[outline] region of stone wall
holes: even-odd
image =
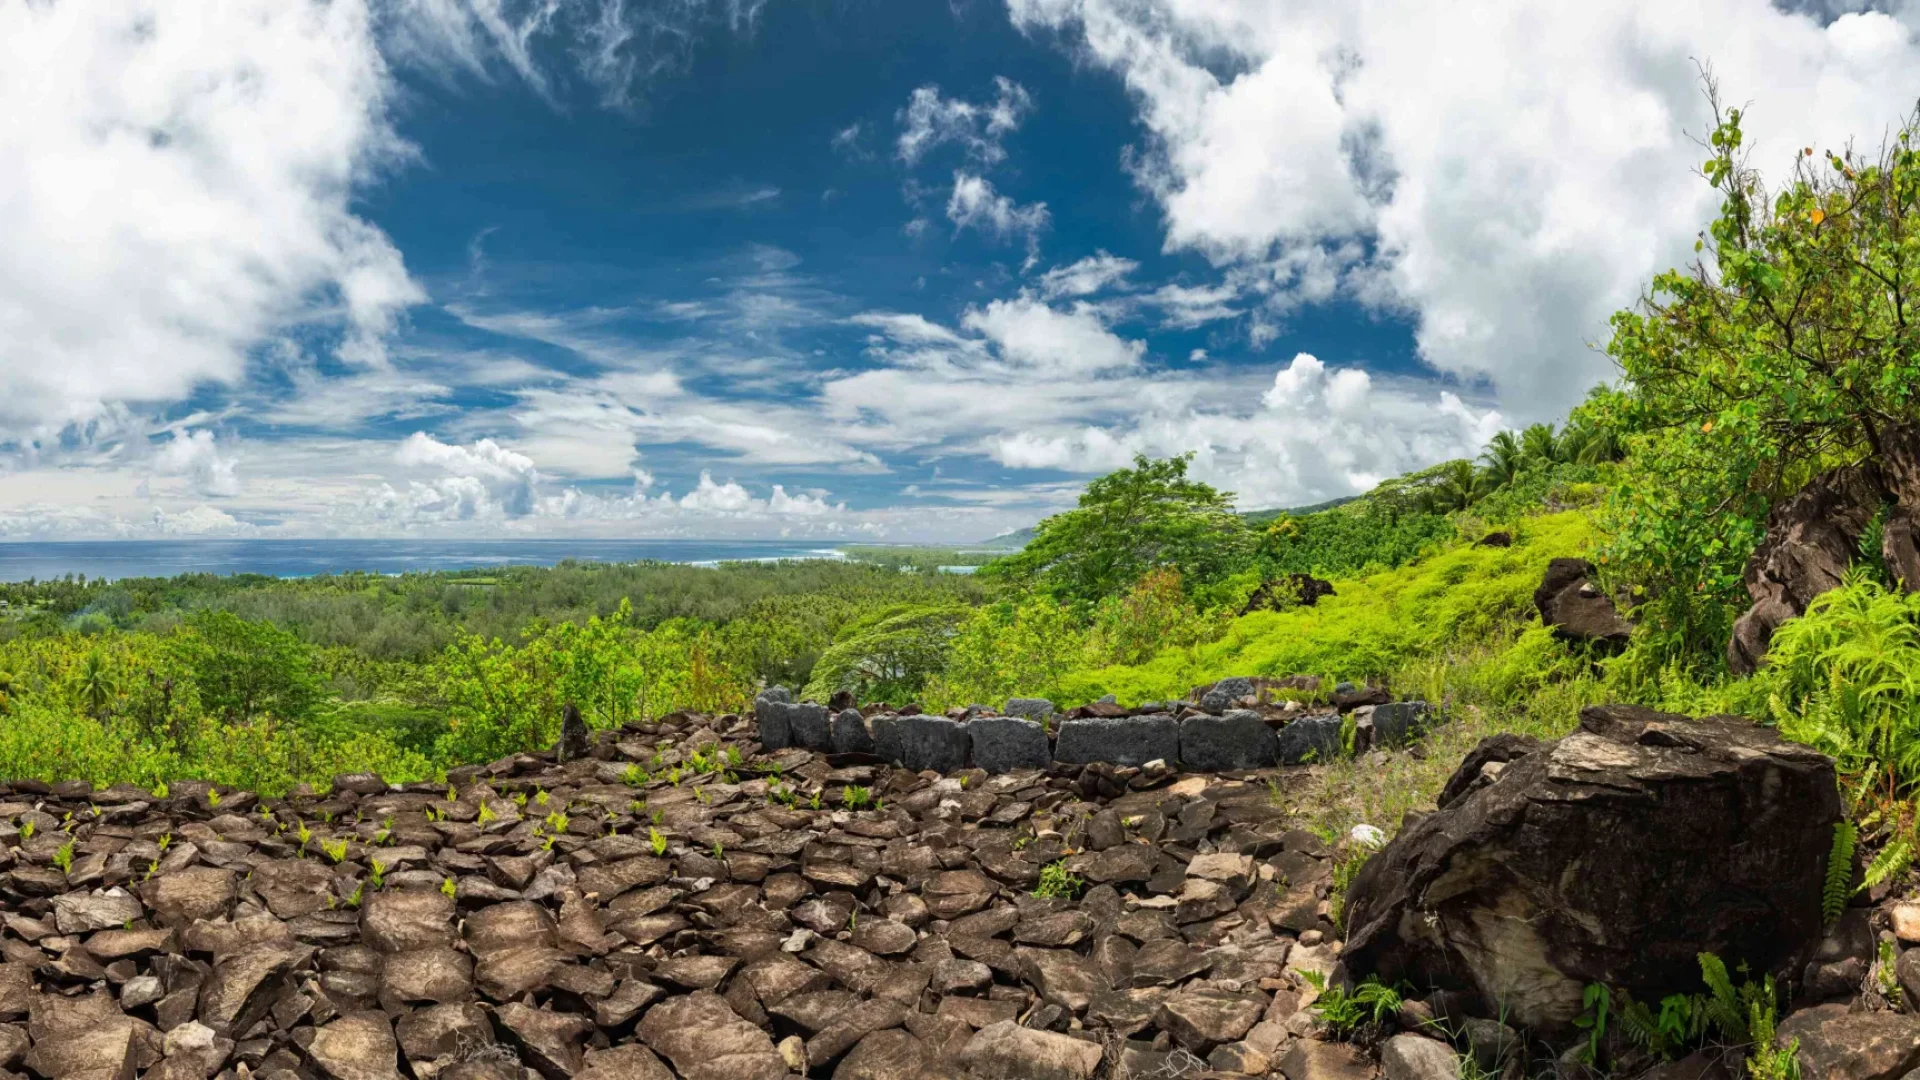
[[[772,687],[758,695],[754,711],[762,744],[769,750],[797,747],[835,754],[863,754],[912,769],[951,772],[971,766],[998,774],[1024,768],[1095,764],[1221,772],[1329,761],[1351,750],[1402,744],[1418,736],[1438,715],[1425,701],[1390,701],[1384,691],[1340,686],[1321,707],[1272,700],[1275,688],[1304,689],[1305,680],[1234,678],[1197,688],[1187,700],[1125,708],[1108,699],[1059,714],[1047,700],[1014,698],[1000,711],[977,705],[940,715],[875,705],[834,709],[814,702],[796,701],[785,687]]]

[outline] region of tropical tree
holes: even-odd
[[[108,708],[118,693],[117,681],[103,654],[97,649],[87,654],[79,674],[77,689],[89,714],[96,719],[103,719],[107,714]]]
[[[1214,585],[1244,565],[1253,541],[1248,529],[1233,511],[1232,495],[1188,477],[1191,453],[1159,460],[1136,455],[1134,465],[1091,481],[1075,509],[1045,519],[1037,526],[1034,538],[1020,552],[989,564],[981,573],[1017,583],[1032,585],[1057,598],[1087,604],[1124,592],[1154,568],[1169,567],[1178,571],[1188,590]]]
[[[1801,150],[1785,185],[1771,190],[1746,163],[1740,110],[1722,110],[1709,84],[1716,122],[1703,175],[1724,196],[1720,213],[1694,246],[1699,257],[1688,270],[1662,273],[1637,307],[1615,314],[1608,351],[1626,376],[1622,393],[1600,400],[1606,421],[1628,433],[1628,475],[1614,489],[1609,517],[1611,564],[1661,595],[1714,604],[1738,603],[1741,569],[1761,536],[1769,507],[1823,469],[1874,455],[1897,431],[1919,419],[1914,396],[1920,392],[1920,243],[1920,156],[1912,120],[1874,156]]]
[[[1551,423],[1535,423],[1525,429],[1520,436],[1520,447],[1522,458],[1527,466],[1542,466],[1555,464],[1564,460],[1565,445]]]
[[[1480,456],[1480,460],[1485,464],[1487,478],[1496,487],[1511,483],[1528,463],[1528,455],[1519,436],[1511,430],[1503,430],[1494,435]]]
[[[314,671],[311,650],[294,634],[270,623],[250,621],[226,610],[198,611],[185,622],[171,649],[173,661],[188,672],[198,691],[200,704],[209,712],[231,723],[244,724],[263,714],[290,721],[304,720],[321,697],[320,680]]]

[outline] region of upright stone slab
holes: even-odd
[[[970,740],[964,725],[945,717],[920,714],[900,717],[896,727],[900,750],[899,763],[911,770],[932,770],[944,773],[966,768]]]
[[[792,745],[790,726],[787,717],[787,710],[791,700],[790,692],[782,686],[773,686],[762,691],[755,699],[755,717],[761,745],[768,750],[780,750]]]
[[[991,773],[1003,773],[1021,769],[1045,769],[1052,763],[1051,750],[1044,726],[1032,720],[1014,716],[975,718],[965,726],[970,740],[971,757],[975,766]]]
[[[1222,716],[1191,716],[1180,723],[1180,758],[1183,769],[1195,771],[1222,771],[1267,768],[1277,764],[1279,751],[1277,736],[1257,712],[1238,710]]]
[[[860,710],[856,708],[845,708],[833,715],[830,727],[830,742],[833,753],[850,753],[873,754],[875,745],[874,739]]]
[[[1143,765],[1150,761],[1161,760],[1171,766],[1179,760],[1179,728],[1174,718],[1164,713],[1118,718],[1089,718],[1069,719],[1060,724],[1054,754],[1056,761],[1074,764],[1105,762],[1122,765]]]
[[[1052,702],[1045,699],[1015,697],[1008,700],[1003,711],[1006,716],[1023,718],[1045,724],[1049,721],[1056,711]]]
[[[1342,749],[1341,730],[1341,718],[1336,715],[1311,715],[1298,718],[1279,731],[1277,740],[1279,763],[1286,765],[1329,762],[1339,757]]]
[[[1373,736],[1372,745],[1379,747],[1404,745],[1424,733],[1434,721],[1436,714],[1430,705],[1422,700],[1390,703],[1373,707],[1371,716]]]
[[[827,706],[807,702],[789,705],[786,710],[787,721],[790,729],[792,744],[809,749],[825,751],[831,749],[830,718]]]
[[[867,725],[874,744],[873,754],[883,760],[897,764],[903,760],[904,752],[901,734],[901,715],[889,712],[878,714],[868,718]]]

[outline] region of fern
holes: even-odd
[[[1744,1044],[1750,1041],[1746,1011],[1739,995],[1733,986],[1724,962],[1712,953],[1703,952],[1698,955],[1703,977],[1709,992],[1696,1005],[1730,1043]]]
[[[1863,892],[1886,881],[1903,876],[1913,862],[1913,848],[1910,838],[1901,837],[1885,845],[1870,862],[1865,871],[1862,884],[1857,891]]]
[[[1822,907],[1824,920],[1828,926],[1834,925],[1847,905],[1851,892],[1853,860],[1857,841],[1857,830],[1852,822],[1844,820],[1836,823],[1825,876]]]

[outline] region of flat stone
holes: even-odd
[[[148,885],[147,900],[162,923],[168,926],[183,927],[197,920],[222,918],[235,897],[235,876],[231,870],[209,867],[190,867],[157,875]]]
[[[1278,762],[1279,746],[1276,734],[1259,713],[1242,710],[1220,716],[1204,715],[1190,716],[1179,724],[1179,758],[1183,768],[1194,771],[1222,771],[1270,768]]]
[[[584,1056],[584,1066],[574,1080],[673,1080],[672,1074],[648,1048],[639,1045],[629,1044],[602,1050],[590,1050]]]
[[[742,1018],[719,996],[703,990],[655,1004],[644,1016],[635,1033],[653,1051],[664,1056],[684,1080],[788,1080],[789,1068],[765,1032]]]
[[[993,775],[1023,769],[1046,769],[1052,762],[1052,754],[1045,728],[1034,720],[1012,716],[975,718],[964,725],[970,741],[971,758],[975,766]]]
[[[1459,1080],[1459,1057],[1447,1043],[1421,1035],[1405,1033],[1388,1038],[1382,1045],[1380,1052],[1382,1068],[1386,1080]]]
[[[318,1028],[306,1050],[306,1057],[316,1071],[329,1080],[399,1080],[397,1064],[398,1046],[388,1019],[384,1013],[363,1011],[349,1013]]]
[[[583,1016],[534,1009],[520,1002],[512,1002],[500,1008],[496,1014],[501,1028],[511,1042],[519,1048],[522,1058],[549,1080],[568,1080],[583,1066],[584,1040],[593,1030],[593,1024]]]
[[[1289,1080],[1372,1080],[1375,1072],[1372,1062],[1347,1044],[1327,1043],[1312,1039],[1299,1039],[1279,1061],[1279,1071]]]
[[[897,1028],[872,1032],[864,1037],[837,1065],[832,1075],[834,1080],[958,1080],[959,1074],[954,1066],[945,1056],[911,1033]]]
[[[1011,1021],[1004,1021],[980,1030],[961,1048],[960,1060],[978,1080],[1090,1080],[1096,1073],[1104,1056],[1100,1044],[1054,1033],[1024,1028]]]
[[[139,900],[118,887],[89,893],[70,893],[53,898],[55,922],[61,934],[79,934],[120,927],[144,916],[145,912]]]
[[[219,960],[200,986],[198,1019],[218,1036],[240,1037],[266,1014],[290,973],[312,955],[312,948],[258,945]]]
[[[1219,1044],[1239,1040],[1259,1021],[1265,1010],[1265,1001],[1256,996],[1206,989],[1187,989],[1169,996],[1160,1006],[1155,1018],[1157,1024],[1172,1035],[1178,1044],[1203,1057]]]
[[[1894,904],[1889,910],[1892,931],[1902,943],[1909,945],[1920,944],[1920,903],[1907,901]]]
[[[428,1061],[444,1055],[462,1052],[471,1053],[492,1044],[494,1040],[492,1025],[485,1010],[471,1003],[437,1005],[410,1011],[399,1019],[396,1034],[400,1048],[411,1061]]]
[[[1018,717],[1045,723],[1056,713],[1055,705],[1047,699],[1015,697],[1008,700],[1002,711],[1007,717]]]
[[[1073,764],[1104,762],[1120,765],[1140,766],[1156,759],[1171,764],[1179,760],[1180,740],[1178,724],[1170,714],[1149,714],[1129,717],[1067,719],[1059,725],[1054,757],[1059,762]]]
[[[365,944],[381,952],[392,953],[450,945],[454,937],[453,923],[455,902],[437,890],[381,890],[374,893],[363,902],[361,910],[361,928]]]
[[[428,1002],[446,1004],[462,1002],[474,991],[473,962],[469,956],[447,945],[396,953],[387,958],[381,974],[381,998],[385,1001],[407,1004]]]
[[[1846,1004],[1829,1004],[1793,1012],[1778,1024],[1778,1040],[1783,1045],[1798,1038],[1801,1073],[1810,1080],[1897,1080],[1920,1066],[1920,1020],[1911,1015],[1886,1012],[1850,1012]]]

